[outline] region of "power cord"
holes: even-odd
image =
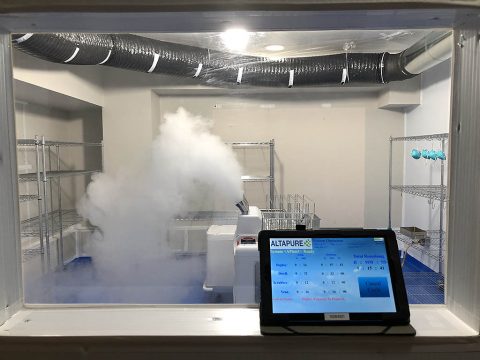
[[[403,268],[407,257],[409,248],[413,245],[414,242],[413,241],[405,248],[404,253],[404,255],[401,263],[401,267]]]
[[[418,244],[420,244],[422,240],[426,240],[424,239],[413,239],[410,244],[405,248],[404,252],[404,256],[401,263],[401,267],[403,268],[407,257],[409,248],[413,245]]]

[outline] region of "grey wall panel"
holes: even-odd
[[[61,0],[44,0],[40,2],[36,0],[3,0],[0,9],[3,12],[63,11],[81,11],[86,9],[100,11],[180,11],[184,9],[218,10],[218,8],[233,10],[270,10],[275,9],[280,10],[305,9],[336,9],[341,8],[354,9],[371,7],[373,2],[377,8],[404,8],[410,4],[418,8],[420,2],[425,6],[435,7],[456,6],[480,6],[475,1],[469,0],[425,0],[421,1],[415,0],[298,0],[294,1],[272,0],[238,0],[234,1],[216,0],[138,0],[134,2],[127,0],[118,0],[114,1],[104,0],[71,0],[67,1]]]
[[[13,314],[20,307],[21,297],[21,268],[19,239],[18,200],[16,158],[16,143],[12,85],[12,70],[10,36],[0,33],[0,95],[0,143],[0,324]]]
[[[314,8],[306,6],[304,11],[247,11],[228,11],[227,2],[223,0],[217,8],[225,11],[208,11],[204,8],[184,6],[182,10],[169,12],[146,11],[135,2],[129,1],[136,12],[114,12],[104,13],[91,2],[90,6],[83,5],[83,12],[43,12],[40,16],[38,12],[27,13],[0,13],[0,28],[13,32],[70,32],[74,31],[117,32],[197,32],[224,31],[226,27],[242,27],[251,31],[296,30],[378,29],[399,29],[452,27],[471,15],[478,13],[478,9],[464,8],[448,8],[382,9],[372,0],[372,10],[339,10],[334,6],[330,6],[328,11],[315,11]],[[282,1],[287,7],[295,4],[299,1]],[[116,2],[108,1],[113,6]],[[36,4],[44,4],[36,0]]]
[[[460,318],[475,329],[480,329],[480,60],[479,29],[455,30],[454,71],[453,75],[450,164],[450,190],[448,244],[447,302],[448,307]]]

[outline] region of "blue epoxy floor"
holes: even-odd
[[[26,284],[26,299],[28,303],[172,303],[160,295],[170,291],[177,291],[180,289],[173,287],[169,288],[161,285],[155,286],[148,284],[135,284],[126,288],[124,284],[112,284],[98,281],[98,276],[94,261],[89,257],[80,257],[67,264],[64,271],[56,271],[44,277],[42,281],[32,284]],[[444,304],[443,276],[433,271],[411,256],[407,256],[403,270],[409,304]],[[223,298],[219,295],[214,296],[203,291],[201,282],[202,276],[192,281],[187,287],[183,286],[181,290],[186,294],[181,298],[175,300],[179,303],[232,303],[232,298]]]
[[[444,279],[443,275],[435,272],[414,258],[408,255],[403,268],[404,277],[408,299],[410,304],[444,304]]]

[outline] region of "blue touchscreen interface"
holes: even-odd
[[[389,313],[396,312],[395,304],[387,257],[384,238],[270,238],[270,249],[272,293],[272,305],[273,313]]]

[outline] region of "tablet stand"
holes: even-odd
[[[278,326],[261,326],[261,333],[265,335],[405,335],[412,336],[416,334],[415,329],[410,325],[396,325],[392,326],[374,325],[363,325],[327,326],[323,325],[321,326],[288,326],[284,327]]]

